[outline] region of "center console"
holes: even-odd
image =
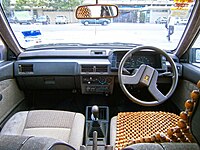
[[[113,90],[114,81],[114,77],[113,76],[97,75],[83,75],[85,76],[81,76],[81,90],[83,94],[112,94]]]
[[[105,147],[107,144],[107,138],[109,123],[109,108],[106,106],[98,106],[94,105],[96,106],[87,106],[86,109],[86,123],[85,142],[86,147],[87,145],[87,149],[88,149],[94,146],[94,144],[95,142],[98,148],[98,149],[101,147]],[[94,131],[97,132],[97,136],[96,141],[94,141],[93,135]]]

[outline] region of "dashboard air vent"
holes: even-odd
[[[106,65],[82,65],[81,68],[81,72],[88,73],[93,73],[97,72],[100,73],[104,73],[108,71],[108,66]]]
[[[33,64],[20,64],[18,67],[19,70],[19,74],[32,74],[33,72]]]
[[[100,66],[96,66],[96,72],[107,72],[108,70],[108,69],[107,65],[102,65]]]
[[[91,65],[82,65],[81,68],[81,72],[94,72],[94,68],[93,67],[95,66]]]

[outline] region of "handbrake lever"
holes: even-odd
[[[92,150],[97,150],[97,131],[94,131],[93,134],[93,146]]]

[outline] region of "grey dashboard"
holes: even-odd
[[[84,66],[86,67],[88,64],[88,67],[93,65],[98,67],[99,66],[105,66],[106,68],[105,72],[100,72],[103,74],[110,74],[108,67],[110,64],[109,60],[107,59],[81,59],[77,58],[69,59],[70,58],[62,59],[57,58],[47,59],[43,59],[39,58],[41,59],[33,59],[23,60],[19,60],[15,62],[15,75],[18,76],[31,76],[50,75],[79,75],[83,73],[82,71],[81,73],[81,67]],[[94,73],[96,72],[92,72],[90,73]]]
[[[82,50],[68,50],[67,51],[61,50],[35,51],[26,52],[22,53],[18,56],[18,60],[14,64],[14,74],[20,82],[20,87],[23,89],[81,89],[82,93],[87,94],[95,94],[101,93],[112,94],[114,83],[114,81],[117,76],[117,72],[120,61],[125,53],[129,50],[125,49],[88,49]],[[168,68],[168,64],[166,60],[161,56],[151,51],[152,52],[146,51],[140,52],[136,55],[132,56],[127,61],[124,68],[131,69],[135,69],[139,67],[143,62],[155,68],[159,71],[165,72]],[[179,75],[181,75],[182,70],[181,66],[178,62],[178,59],[172,55],[179,69]]]

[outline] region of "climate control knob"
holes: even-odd
[[[99,76],[98,81],[101,85],[103,85],[107,84],[107,80],[106,77],[100,77]]]

